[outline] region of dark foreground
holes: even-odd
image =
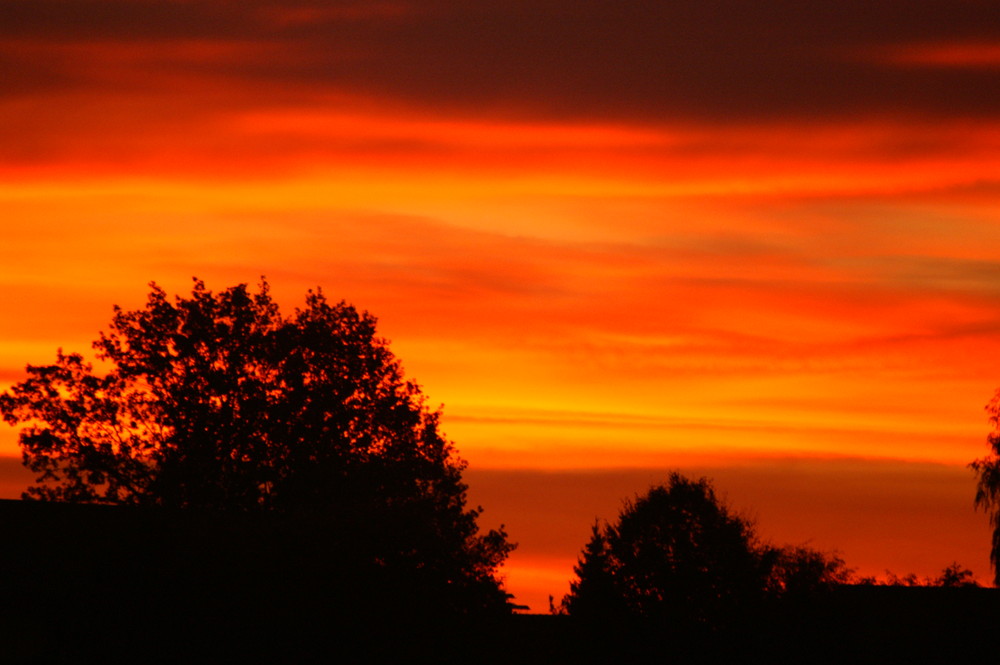
[[[255,663],[555,663],[967,663],[1000,661],[1000,590],[970,588],[843,587],[826,596],[766,608],[727,628],[682,629],[611,622],[586,623],[559,616],[460,616],[445,610],[411,587],[368,581],[345,564],[350,545],[301,528],[263,534],[216,519],[110,508],[0,501],[0,594],[0,663]]]

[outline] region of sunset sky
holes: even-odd
[[[828,1],[346,0],[0,0],[0,388],[21,380],[25,364],[50,364],[58,348],[84,352],[110,320],[113,305],[141,307],[153,280],[172,293],[188,293],[195,275],[217,290],[265,276],[288,312],[315,286],[373,313],[409,375],[444,412],[444,429],[467,461],[471,500],[484,506],[483,526],[504,523],[519,546],[506,568],[508,589],[538,612],[566,592],[573,564],[595,518],[612,519],[625,499],[676,470],[712,477],[733,506],[756,518],[763,538],[837,551],[861,573],[935,575],[954,560],[990,579],[987,518],[973,511],[974,477],[965,465],[986,453],[986,405],[1000,384],[1000,12],[996,0]],[[17,496],[26,479],[17,462],[16,430],[1,427],[0,496]]]

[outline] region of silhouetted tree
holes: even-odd
[[[940,576],[933,581],[933,586],[952,587],[975,587],[980,586],[975,579],[973,571],[964,567],[957,562],[954,562],[944,568]]]
[[[647,494],[626,502],[615,524],[593,525],[592,534],[574,570],[577,576],[561,605],[562,611],[576,617],[606,619],[637,617],[665,620],[678,625],[720,627],[763,607],[764,600],[805,599],[852,580],[852,572],[840,557],[806,547],[776,547],[759,542],[751,522],[732,512],[718,497],[708,479],[693,480],[672,472],[667,483],[652,487]]]
[[[787,546],[779,548],[768,547],[762,548],[762,557],[769,571],[768,586],[768,595],[780,597],[803,597],[829,590],[838,585],[851,583],[854,573],[838,555],[825,553],[805,546]]]
[[[145,308],[127,312],[116,306],[109,330],[95,342],[100,373],[79,354],[59,352],[53,366],[27,366],[28,377],[0,397],[0,414],[12,425],[24,425],[20,437],[24,463],[39,476],[24,498],[58,501],[157,506],[255,514],[314,515],[327,531],[337,531],[350,563],[386,571],[386,580],[417,575],[431,587],[468,590],[465,602],[505,606],[506,598],[494,573],[512,548],[502,529],[482,535],[476,525],[479,510],[467,508],[463,464],[439,429],[440,412],[428,409],[418,385],[405,379],[399,362],[376,332],[376,318],[342,302],[330,304],[320,291],[308,293],[303,307],[283,317],[264,280],[255,294],[243,284],[213,294],[197,279],[190,297],[170,298],[153,283]]]
[[[978,476],[978,483],[975,498],[975,505],[987,513],[993,529],[990,559],[994,569],[994,583],[1000,586],[1000,389],[986,407],[990,422],[994,427],[994,431],[988,435],[987,440],[990,450],[988,456],[973,461],[970,466]]]
[[[667,483],[651,488],[647,494],[625,503],[617,522],[601,529],[596,526],[576,570],[579,577],[564,600],[563,605],[571,615],[613,615],[622,611],[630,616],[667,620],[672,622],[715,625],[730,619],[762,598],[767,580],[766,564],[761,557],[751,523],[730,511],[717,497],[707,479],[693,481],[673,472]]]
[[[578,617],[597,618],[623,614],[626,610],[623,596],[615,585],[614,566],[610,545],[604,529],[595,521],[591,536],[574,568],[577,579],[571,583],[570,592],[563,600],[561,611]]]

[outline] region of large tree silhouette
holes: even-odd
[[[338,534],[336,549],[340,564],[386,571],[382,580],[419,578],[435,588],[467,591],[460,602],[505,605],[505,596],[495,574],[511,548],[502,529],[480,535],[476,522],[480,510],[468,508],[462,476],[464,465],[439,429],[440,411],[429,409],[418,385],[406,380],[386,341],[377,335],[375,318],[344,303],[329,303],[320,291],[308,292],[304,306],[283,317],[263,281],[255,294],[242,284],[214,294],[196,279],[191,296],[172,299],[153,283],[145,307],[131,312],[116,307],[109,329],[96,340],[97,370],[79,354],[59,351],[55,365],[27,367],[28,377],[0,397],[0,413],[11,425],[24,425],[20,437],[24,463],[39,476],[24,498],[54,501],[157,506],[223,513],[287,515]]]

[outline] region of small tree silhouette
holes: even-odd
[[[751,523],[733,513],[717,498],[710,483],[704,478],[693,481],[673,472],[667,483],[651,488],[647,494],[625,503],[617,522],[601,529],[596,524],[576,570],[579,577],[562,603],[571,616],[624,615],[668,620],[675,623],[714,624],[725,622],[763,597],[768,572],[759,551]]]
[[[979,585],[975,578],[973,571],[964,567],[957,562],[953,563],[945,567],[939,577],[933,581],[934,586],[951,587],[977,587]]]
[[[578,579],[570,584],[570,592],[562,601],[562,611],[575,616],[589,618],[595,618],[624,614],[627,610],[623,596],[617,588],[610,544],[604,530],[596,520],[592,528],[592,535],[585,547],[578,563],[573,567]]]
[[[652,487],[646,494],[626,502],[615,524],[593,525],[592,534],[575,568],[577,577],[561,604],[565,613],[584,618],[613,619],[617,617],[663,620],[680,626],[717,628],[745,618],[769,599],[807,598],[851,580],[852,572],[839,557],[801,546],[779,548],[759,542],[752,523],[731,511],[717,496],[708,479],[693,481],[675,472],[670,474],[667,483]]]
[[[844,560],[835,554],[829,554],[804,546],[790,546],[779,548],[764,548],[763,555],[770,571],[769,580],[769,594],[782,597],[804,597],[828,590],[839,584],[849,584],[853,579],[854,571],[846,566]]]

